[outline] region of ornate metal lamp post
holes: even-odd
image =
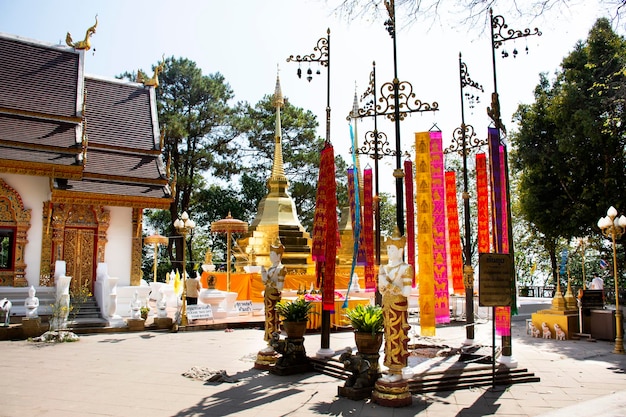
[[[186,252],[187,236],[196,226],[195,222],[190,219],[186,211],[174,222],[174,226],[183,239],[183,258],[182,262],[183,266],[183,289],[182,298],[181,321],[181,326],[187,326],[188,322],[187,319],[186,286],[186,278],[187,274],[186,269]]]
[[[319,39],[311,54],[305,55],[291,55],[287,58],[287,62],[315,62],[327,68],[327,92],[326,115],[326,136],[325,140],[326,144],[331,144],[330,135],[331,107],[330,106],[330,29],[327,29],[327,36]],[[321,348],[318,353],[322,356],[328,356],[333,352],[330,348],[330,311],[322,309],[321,320]],[[307,81],[311,82],[313,73],[310,67],[307,71]],[[300,66],[297,71],[299,79],[302,74]],[[319,74],[319,69],[316,73]]]
[[[477,138],[473,127],[465,124],[464,113],[464,96],[470,93],[464,93],[464,87],[470,87],[484,92],[482,85],[478,84],[469,77],[467,66],[462,60],[461,52],[459,55],[460,92],[461,106],[461,126],[454,131],[451,145],[443,152],[446,153],[458,152],[462,157],[463,165],[463,191],[464,213],[465,240],[464,247],[464,266],[463,271],[466,301],[466,343],[470,344],[470,341],[474,339],[474,306],[473,302],[474,272],[471,261],[471,230],[469,192],[468,191],[468,180],[467,157],[471,150],[487,144],[487,140],[481,140]]]
[[[491,108],[487,107],[487,112],[499,134],[506,137],[506,129],[501,119],[501,115],[497,84],[496,57],[495,50],[504,44],[504,42],[533,35],[542,36],[538,28],[531,30],[527,28],[522,31],[510,29],[501,15],[493,16],[493,10],[490,8],[491,38],[492,61],[493,71],[494,91],[492,95]],[[512,271],[512,276],[515,276],[514,255],[514,247],[512,237],[512,227],[510,205],[509,171],[508,162],[507,147],[500,137],[503,148],[505,169],[506,187],[507,216],[509,251],[511,258]],[[503,357],[511,357],[512,353],[511,340],[511,336],[502,336],[502,353]],[[502,57],[507,57],[508,53],[503,50]],[[516,56],[517,53],[515,49],[512,55]],[[496,248],[499,253],[502,248]]]
[[[364,144],[356,149],[349,150],[358,154],[370,156],[374,161],[374,167],[375,195],[374,199],[375,209],[375,261],[376,265],[380,265],[381,258],[380,243],[381,234],[380,225],[379,172],[378,163],[380,159],[385,156],[395,156],[397,152],[389,148],[389,143],[387,136],[384,132],[379,132],[377,126],[377,115],[374,109],[374,130],[366,132]],[[347,118],[348,120],[359,118],[359,113],[365,114],[372,109],[377,101],[376,80],[376,69],[375,62],[373,62],[373,68],[370,77],[369,86],[362,95],[361,101],[372,94],[372,100],[368,101],[363,109],[354,108]]]
[[[438,102],[429,104],[417,99],[411,84],[405,81],[400,82],[398,78],[395,9],[395,0],[385,0],[384,3],[390,18],[384,24],[393,41],[394,78],[391,83],[387,82],[381,86],[381,97],[378,104],[368,112],[367,116],[384,115],[395,123],[396,167],[393,174],[396,179],[396,219],[399,232],[404,235],[404,213],[403,180],[404,176],[401,159],[402,155],[401,146],[400,123],[408,113],[438,110]]]
[[[622,215],[618,218],[616,209],[612,205],[607,212],[607,216],[599,219],[597,224],[604,236],[611,238],[612,242],[613,260],[613,273],[615,285],[615,304],[616,338],[613,353],[620,354],[625,354],[623,342],[622,317],[622,312],[619,305],[619,279],[617,269],[616,240],[620,238],[626,230],[626,216]]]
[[[331,113],[330,100],[330,29],[327,29],[327,36],[319,39],[311,54],[302,56],[300,55],[291,55],[287,58],[287,62],[316,62],[327,68],[327,93],[326,116],[326,142],[330,144],[330,117]],[[310,82],[312,78],[313,71],[309,68],[307,71],[307,80]],[[302,74],[301,68],[298,68],[297,76],[300,78]],[[320,74],[319,70],[315,73]]]
[[[404,175],[402,168],[402,146],[400,138],[400,122],[410,113],[439,110],[438,102],[425,103],[417,99],[412,86],[408,81],[399,82],[398,75],[398,67],[396,37],[396,17],[394,0],[385,0],[385,6],[389,15],[389,19],[385,21],[385,26],[393,42],[393,81],[384,83],[380,88],[381,96],[377,101],[374,97],[374,105],[361,109],[353,116],[358,118],[373,117],[376,124],[376,116],[385,116],[395,124],[396,136],[396,149],[394,153],[386,153],[396,157],[396,168],[393,173],[396,180],[396,221],[400,234],[404,236],[404,190],[402,182]],[[378,129],[374,130],[373,144],[379,144]],[[376,84],[374,80],[373,89],[376,90]]]

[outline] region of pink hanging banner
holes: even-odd
[[[373,174],[371,168],[364,168],[364,184],[363,188],[364,192],[364,200],[362,239],[366,262],[365,265],[365,283],[366,291],[376,291],[374,248],[373,203],[372,190],[373,192]]]
[[[508,221],[507,188],[508,180],[506,177],[507,174],[505,162],[505,151],[503,146],[500,146],[499,154],[500,156],[500,164],[501,182],[503,190],[501,194],[502,217],[501,221],[502,227],[501,233],[502,237],[502,253],[509,253],[508,228]]]
[[[486,153],[480,153],[476,155],[476,172],[477,192],[478,242],[478,249],[479,253],[490,253],[489,217],[489,201],[488,180],[486,158]]]
[[[445,197],[445,188],[442,137],[442,131],[430,131],[430,140],[431,188],[433,221],[432,225],[433,239],[433,261],[435,292],[435,315],[437,324],[450,322],[449,297],[447,265],[446,230]]]
[[[413,166],[411,160],[407,160],[404,162],[405,182],[406,210],[407,225],[406,229],[407,245],[407,261],[413,268],[412,287],[416,286],[414,271],[416,270],[415,259],[415,218],[413,176]]]
[[[501,307],[495,307],[495,318],[496,334],[499,336],[511,336],[510,311],[510,307],[506,306]]]
[[[446,208],[448,221],[448,233],[450,252],[450,265],[452,276],[453,290],[455,294],[464,294],[465,290],[463,279],[463,258],[461,244],[457,197],[456,192],[456,173],[453,171],[446,171],[445,176]]]

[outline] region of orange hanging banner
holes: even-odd
[[[436,328],[435,305],[434,267],[433,256],[433,231],[432,202],[430,156],[430,132],[417,132],[415,136],[415,147],[416,151],[415,164],[415,182],[416,188],[418,259],[419,273],[418,283],[419,287],[420,327],[420,336],[434,336]]]

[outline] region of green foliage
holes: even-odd
[[[297,299],[292,301],[286,300],[282,300],[276,304],[275,308],[278,313],[283,319],[284,321],[291,322],[307,322],[309,314],[313,314],[312,309],[314,308],[313,304],[302,297],[298,297]]]
[[[535,103],[520,106],[515,116],[521,128],[511,137],[516,149],[511,153],[513,170],[519,175],[518,195],[520,213],[536,233],[537,238],[549,254],[553,278],[558,276],[557,254],[560,246],[576,237],[583,237],[598,233],[596,222],[612,204],[621,212],[625,211],[626,191],[626,155],[623,151],[626,147],[626,75],[623,70],[626,65],[626,41],[613,32],[607,19],[599,19],[591,30],[586,41],[578,43],[570,54],[564,59],[553,83],[543,73],[535,90]]]
[[[352,309],[348,309],[345,314],[351,325],[355,331],[371,333],[373,337],[377,333],[382,332],[384,327],[384,320],[382,307],[374,305],[358,305]]]

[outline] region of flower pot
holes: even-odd
[[[355,341],[357,348],[358,352],[365,354],[375,354],[379,353],[383,340],[383,333],[381,332],[377,333],[373,336],[370,332],[358,332],[358,331],[354,333],[355,335]]]
[[[306,331],[307,322],[286,322],[287,321],[283,322],[283,328],[284,328],[288,338],[292,339],[303,338]]]

